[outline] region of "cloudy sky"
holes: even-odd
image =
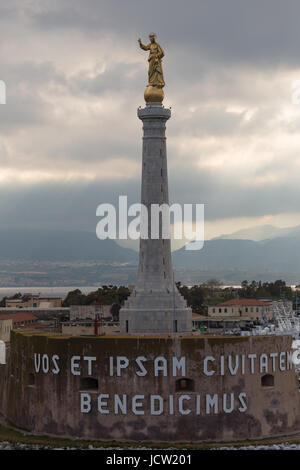
[[[7,105],[0,105],[0,212],[1,228],[25,228],[32,227],[94,231],[97,223],[96,208],[102,202],[116,203],[119,195],[128,195],[130,202],[138,202],[140,194],[141,152],[141,124],[136,115],[137,107],[144,104],[143,95],[147,80],[147,54],[138,48],[137,38],[147,41],[149,32],[154,31],[166,54],[163,63],[166,84],[164,105],[172,107],[172,117],[167,127],[170,199],[174,203],[205,203],[206,238],[232,232],[241,228],[267,223],[282,227],[300,224],[300,105],[292,103],[292,83],[300,79],[300,1],[295,0],[144,0],[11,0],[0,4],[0,77],[7,85]]]

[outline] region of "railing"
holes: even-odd
[[[275,319],[278,323],[278,327],[282,332],[286,332],[299,333],[300,331],[300,319],[291,308],[289,308],[283,303],[285,302],[281,302],[274,305],[273,308]]]

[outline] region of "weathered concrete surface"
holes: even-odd
[[[137,337],[133,336],[91,337],[67,337],[33,333],[13,332],[8,364],[0,367],[0,384],[1,412],[15,425],[34,432],[88,439],[128,441],[229,441],[261,438],[292,433],[300,430],[300,406],[297,379],[293,369],[280,370],[277,360],[274,375],[274,387],[261,387],[261,374],[255,362],[253,375],[247,361],[244,375],[240,370],[233,376],[226,368],[225,375],[220,375],[220,357],[255,354],[259,357],[261,354],[280,353],[291,349],[291,336],[235,337]],[[88,376],[88,362],[82,360],[83,356],[93,356],[97,359],[93,364],[92,377],[99,380],[97,389],[87,392],[91,397],[92,409],[87,414],[80,411],[81,379]],[[181,378],[181,370],[176,377],[172,373],[172,358],[186,358],[186,378],[193,380],[193,391],[176,391],[176,381]],[[130,365],[123,370],[121,376],[110,376],[109,357],[126,356]],[[50,358],[50,369],[48,373],[34,371],[34,352]],[[150,415],[150,395],[160,395],[164,402],[164,412],[159,415]],[[115,413],[113,399],[114,394],[121,396],[126,393],[128,406],[127,414]],[[205,395],[218,394],[218,412],[207,413],[204,402]],[[154,359],[161,356],[167,359],[168,376],[160,372],[154,377]],[[143,395],[143,415],[135,415],[130,404],[134,395]],[[230,412],[224,412],[222,402],[224,392],[230,398],[230,393],[234,393],[234,409]],[[70,365],[72,356],[81,356],[79,371],[81,375],[72,375]],[[137,375],[138,366],[135,361],[140,355],[148,359],[143,363],[148,373],[144,376]],[[98,410],[98,398],[100,394],[108,394],[107,405],[103,407],[108,414],[101,414]],[[207,364],[210,372],[214,368],[214,375],[204,375],[204,359],[209,356],[215,359]],[[178,401],[184,394],[191,398],[184,401],[184,411],[190,409],[189,414],[181,414]],[[244,392],[247,409],[242,412],[238,396]],[[52,355],[57,355],[60,373],[54,374],[55,366],[51,361]],[[196,411],[195,399],[197,395],[201,395],[201,408],[199,415]],[[174,397],[174,414],[170,413],[169,396]],[[272,361],[269,357],[269,371],[272,367]],[[281,368],[286,368],[282,361]]]
[[[138,116],[143,122],[143,149],[142,172],[141,202],[147,209],[147,216],[141,215],[141,234],[146,234],[148,239],[140,238],[140,247],[138,277],[135,288],[131,295],[120,312],[120,328],[122,332],[137,333],[165,333],[177,331],[192,331],[192,311],[187,306],[185,301],[178,291],[174,283],[172,267],[170,238],[163,238],[163,227],[168,234],[170,224],[166,217],[163,223],[160,218],[158,238],[154,239],[150,228],[154,226],[154,220],[151,216],[151,208],[155,205],[169,204],[167,164],[166,138],[165,136],[166,122],[171,116],[171,109],[164,108],[161,103],[148,103],[145,108],[138,108]]]

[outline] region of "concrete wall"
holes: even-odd
[[[216,306],[212,306],[208,307],[208,316],[214,318],[238,317],[242,319],[245,318],[249,319],[251,321],[262,320],[264,316],[266,319],[271,320],[273,317],[273,312],[272,305],[271,302],[268,306],[264,306],[238,305]]]
[[[0,319],[0,340],[6,342],[10,341],[10,333],[13,327],[13,324],[12,319]]]
[[[0,367],[0,398],[1,410],[13,424],[25,429],[46,434],[104,440],[190,441],[235,440],[265,437],[292,433],[300,430],[299,410],[300,406],[297,378],[290,362],[290,350],[292,338],[288,336],[234,337],[135,337],[131,336],[75,337],[18,332],[13,330],[8,364]],[[274,384],[267,382],[267,386],[262,386],[261,380],[266,374],[266,367],[274,379]],[[86,378],[99,380],[94,390],[94,384],[84,383]],[[237,357],[239,357],[238,369],[235,369]],[[222,356],[225,362],[223,375]],[[127,409],[123,408],[126,396]],[[122,410],[117,401],[122,400]]]
[[[83,319],[83,320],[88,318],[95,319],[96,314],[100,316],[108,317],[111,316],[111,309],[112,305],[71,305],[70,308],[70,320]]]
[[[92,320],[91,323],[76,324],[76,323],[73,324],[69,322],[61,324],[61,331],[63,335],[73,336],[86,335],[90,336],[94,336],[95,326]],[[112,324],[111,326],[105,325],[98,323],[98,335],[104,334],[110,334],[115,333],[120,331],[119,324]]]

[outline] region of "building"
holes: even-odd
[[[12,319],[2,319],[0,316],[0,341],[9,342],[10,340],[10,333],[13,327],[13,323]]]
[[[70,305],[70,321],[77,320],[94,319],[97,314],[100,318],[111,318],[111,309],[112,305]]]
[[[82,321],[66,322],[62,323],[61,326],[61,331],[63,335],[78,336],[91,336],[95,335],[95,328],[94,321],[84,321],[80,320]],[[97,334],[101,334],[101,328],[97,328]]]
[[[292,362],[292,337],[288,335],[272,335],[247,337],[231,336],[153,335],[106,335],[87,338],[33,333],[29,335],[22,330],[14,330],[11,334],[11,344],[6,363],[0,365],[0,411],[9,422],[20,428],[39,434],[47,434],[78,439],[109,441],[187,442],[236,441],[294,435],[300,431],[300,397],[297,378]]]
[[[203,332],[210,333],[215,333],[219,331],[228,329],[232,330],[249,327],[253,322],[247,317],[240,318],[240,317],[209,316],[201,315],[193,313],[192,319],[193,327],[193,331],[199,330]]]
[[[40,297],[39,295],[25,294],[21,298],[15,299],[6,299],[5,303],[5,307],[14,309],[19,308],[58,308],[62,306],[62,299],[59,297]]]
[[[64,322],[61,325],[61,331],[63,335],[78,336],[93,336],[105,334],[110,334],[119,332],[119,324],[115,322],[105,322],[101,321],[97,322],[96,331],[95,330],[95,323],[93,319],[93,321],[81,320],[76,321]]]
[[[38,318],[31,314],[27,313],[13,313],[9,314],[1,314],[0,317],[0,321],[3,320],[8,320],[12,322],[12,327],[13,329],[31,326],[34,326],[34,324],[38,323]]]
[[[266,320],[271,320],[273,317],[273,313],[272,302],[268,301],[264,301],[253,299],[235,298],[218,304],[214,306],[208,306],[208,317],[218,320],[230,320],[235,321],[239,320],[252,322]]]
[[[193,330],[199,330],[205,327],[207,327],[207,321],[208,317],[207,316],[195,313],[192,313],[192,324]]]
[[[58,308],[62,307],[62,298],[58,297],[39,297],[37,304],[37,308]]]

